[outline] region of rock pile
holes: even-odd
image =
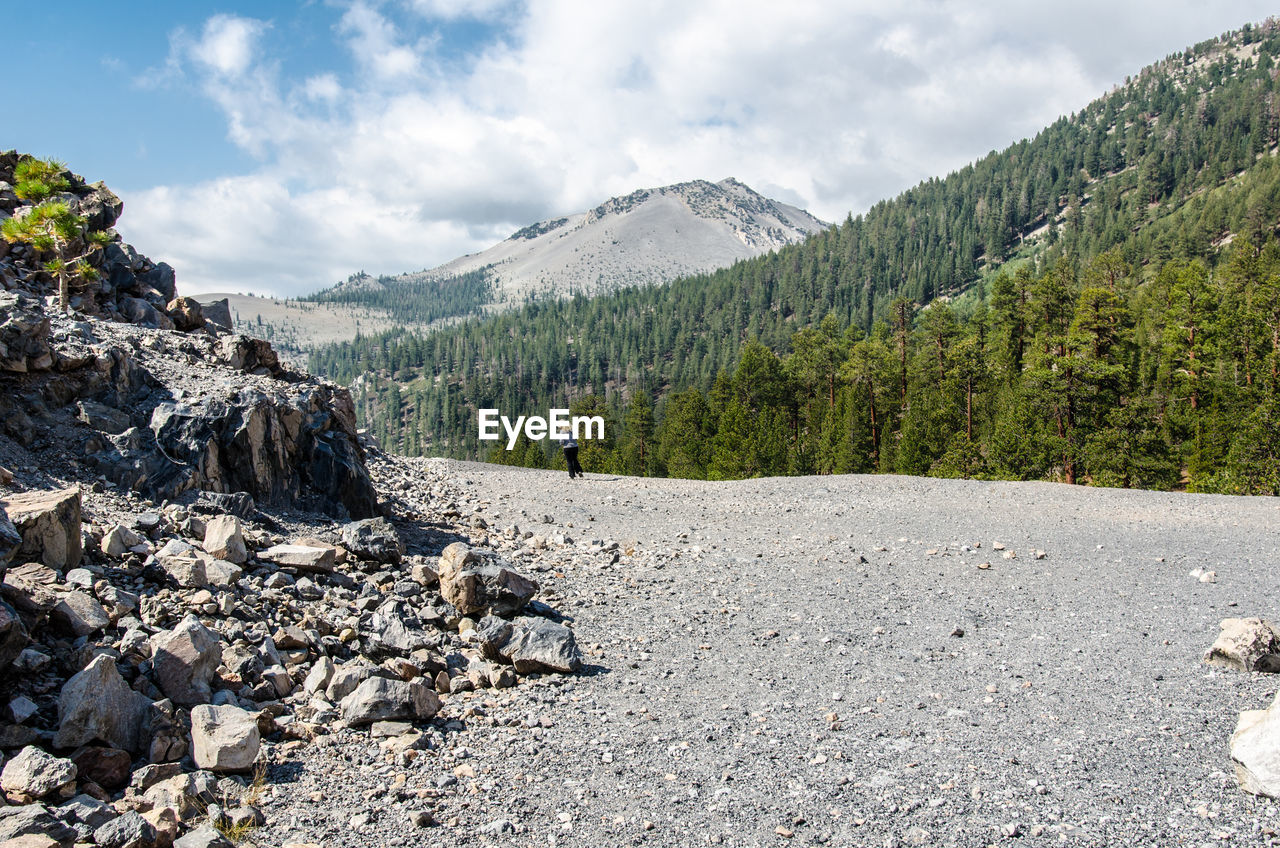
[[[381,480],[378,498],[346,390],[283,369],[268,343],[234,334],[196,302],[176,296],[173,269],[144,258],[114,237],[93,259],[101,281],[74,294],[71,314],[57,313],[38,251],[18,244],[0,251],[0,656],[0,845],[201,846],[224,844],[218,832],[262,823],[256,802],[265,763],[337,730],[393,740],[405,751],[426,744],[428,727],[457,692],[515,686],[523,676],[575,670],[583,663],[572,633],[550,607],[533,599],[539,588],[514,561],[546,569],[528,557],[531,533],[472,533],[456,524],[461,494],[440,483],[414,493],[425,478]],[[65,201],[95,229],[110,229],[123,206],[106,188],[70,175]],[[0,217],[25,214],[8,184],[18,157],[0,153]],[[571,542],[536,538],[539,561]]]

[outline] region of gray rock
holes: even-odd
[[[0,787],[10,799],[28,803],[56,794],[69,796],[68,788],[73,790],[77,771],[76,766],[68,759],[57,758],[30,744],[6,764],[0,775]]]
[[[337,703],[356,690],[357,687],[371,676],[373,670],[366,665],[357,664],[340,667],[334,671],[329,682],[326,687],[325,694],[327,700],[332,703]]]
[[[304,572],[329,573],[335,569],[337,549],[331,547],[319,548],[301,545],[285,544],[270,547],[258,553],[258,559]]]
[[[117,558],[122,557],[134,547],[143,544],[146,540],[131,529],[118,524],[112,527],[103,537],[99,547],[105,555]]]
[[[361,560],[392,564],[399,563],[405,551],[405,547],[394,527],[385,518],[377,517],[349,523],[342,528],[341,537],[343,546]]]
[[[64,749],[77,747],[99,740],[119,749],[136,753],[144,751],[148,741],[143,734],[152,702],[145,696],[131,689],[118,672],[114,657],[101,653],[84,669],[71,678],[63,687],[59,699],[59,726],[54,741],[56,747]]]
[[[236,848],[233,844],[219,833],[211,826],[205,825],[184,835],[173,843],[173,848]]]
[[[304,682],[304,689],[310,694],[315,694],[324,691],[334,676],[336,667],[332,659],[326,656],[319,659],[308,674]]]
[[[100,848],[151,848],[157,836],[156,829],[136,811],[128,811],[112,821],[102,825],[93,832],[94,840]]]
[[[63,596],[52,609],[50,615],[51,622],[57,627],[77,637],[88,636],[109,626],[111,622],[110,616],[98,601],[85,592],[73,591]]]
[[[583,661],[573,633],[568,627],[545,619],[528,617],[521,617],[513,620],[509,638],[498,650],[502,657],[511,662],[517,672],[553,671],[564,673],[575,672],[581,668]]]
[[[78,486],[63,490],[10,493],[0,500],[0,504],[23,539],[19,553],[59,571],[78,566],[82,555],[81,518],[81,498]]]
[[[55,813],[59,819],[74,826],[81,825],[92,831],[113,820],[118,816],[117,811],[109,805],[89,795],[81,794],[55,808]]]
[[[0,578],[2,578],[9,563],[21,548],[23,541],[22,537],[3,508],[0,508]]]
[[[171,631],[159,633],[152,638],[153,666],[157,684],[163,693],[177,704],[184,706],[206,703],[211,695],[210,682],[221,660],[221,647],[219,637],[202,625],[194,615],[189,615]]]
[[[130,416],[126,413],[118,409],[94,401],[82,400],[77,403],[78,413],[78,419],[93,428],[111,434],[119,434],[133,426]]]
[[[416,681],[408,682],[377,677],[373,677],[364,681],[350,694],[343,698],[339,706],[342,717],[351,726],[362,726],[378,721],[406,719],[427,720],[435,716],[441,708],[441,702],[433,690]]]
[[[202,328],[205,324],[203,310],[199,302],[189,297],[178,297],[169,301],[166,307],[166,311],[178,330],[188,332]]]
[[[16,610],[7,603],[0,601],[0,669],[5,669],[21,655],[30,641],[29,635]]]
[[[250,770],[257,756],[260,744],[260,734],[256,715],[235,706],[214,706],[205,704],[191,710],[191,726],[192,755],[197,767],[217,772],[237,772]]]
[[[234,329],[234,325],[228,299],[224,299],[214,301],[200,302],[201,311],[206,322],[212,322],[227,330]]]
[[[1271,623],[1259,618],[1231,618],[1221,621],[1218,638],[1205,654],[1204,661],[1209,664],[1247,672],[1255,670],[1273,672],[1280,671],[1280,634]]]
[[[404,656],[415,650],[429,646],[431,641],[418,619],[404,602],[392,599],[385,602],[376,609],[370,620],[371,639],[382,652]]]
[[[203,546],[204,550],[216,559],[223,560],[236,564],[242,564],[247,560],[248,554],[239,518],[232,515],[224,515],[215,517],[207,522]]]
[[[77,837],[76,830],[59,819],[43,804],[28,804],[19,806],[0,807],[0,842],[30,836],[45,836],[62,845],[70,846]]]
[[[497,615],[512,615],[525,605],[538,590],[538,584],[517,573],[507,560],[490,550],[474,548],[460,542],[455,542],[444,549],[440,557],[439,579],[442,597],[463,614],[483,613]]]

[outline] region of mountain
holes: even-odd
[[[406,450],[479,457],[474,410],[493,406],[515,415],[573,403],[610,416],[612,438],[592,459],[600,467],[699,477],[876,470],[1275,493],[1280,407],[1274,396],[1280,370],[1280,255],[1273,246],[1280,218],[1280,34],[1271,20],[1175,52],[1043,131],[774,253],[657,287],[525,307],[487,320],[472,319],[426,338],[385,335],[317,351],[312,366],[341,380],[365,374],[359,409],[379,437]],[[555,460],[555,454],[521,445],[521,456],[499,452],[498,459],[536,464]]]
[[[765,197],[731,177],[716,183],[700,180],[638,191],[608,200],[588,211],[539,222],[523,228],[492,248],[454,260],[429,271],[382,281],[388,286],[425,279],[449,279],[484,270],[494,287],[494,300],[515,304],[529,297],[543,298],[607,292],[628,285],[648,285],[727,266],[798,241],[828,225],[803,210]]]

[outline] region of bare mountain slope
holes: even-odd
[[[714,183],[701,180],[645,190],[609,200],[592,210],[535,224],[520,230],[502,242],[482,252],[465,256],[428,271],[397,278],[403,280],[427,277],[445,278],[489,267],[498,299],[511,303],[532,295],[557,297],[580,292],[590,294],[634,284],[656,284],[688,274],[714,269],[799,241],[827,225],[801,209],[766,198],[733,178]]]

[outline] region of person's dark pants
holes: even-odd
[[[577,476],[582,476],[584,473],[577,459],[578,452],[578,448],[575,447],[571,448],[565,448],[564,452],[567,464],[569,476],[572,479]]]

